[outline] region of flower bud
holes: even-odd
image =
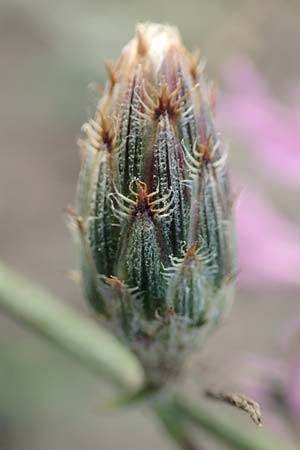
[[[190,55],[182,45],[176,30],[168,26],[148,24],[138,26],[135,38],[124,48],[118,61],[108,65],[109,79],[97,107],[95,117],[82,127],[86,137],[81,144],[82,163],[77,192],[76,220],[79,239],[83,284],[87,298],[94,309],[104,317],[111,328],[139,357],[145,368],[150,382],[159,384],[179,373],[187,351],[199,335],[196,331],[202,329],[204,335],[218,322],[231,299],[233,279],[236,271],[231,197],[226,166],[226,153],[215,128],[213,113],[215,98],[212,86],[207,84],[198,55]]]

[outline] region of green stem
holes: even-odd
[[[290,448],[273,439],[260,429],[255,429],[252,431],[248,431],[247,427],[241,424],[237,424],[233,425],[232,421],[208,411],[207,408],[204,409],[197,405],[197,406],[188,403],[185,399],[177,397],[174,401],[174,407],[177,411],[186,420],[188,420],[198,427],[202,429],[215,438],[231,447],[231,448],[239,450],[290,450]]]
[[[154,399],[152,406],[155,412],[159,419],[161,424],[172,440],[176,442],[177,446],[183,450],[200,450],[191,439],[186,428],[186,424],[183,419],[181,415],[179,415],[171,399],[158,398],[157,400]]]
[[[102,377],[127,391],[134,391],[140,389],[144,383],[144,376],[143,371],[135,356],[122,346],[116,338],[97,324],[75,312],[41,288],[33,284],[0,263],[0,309],[21,321],[44,337],[53,342],[56,346],[82,363],[88,368]]]

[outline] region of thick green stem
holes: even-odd
[[[116,338],[101,327],[85,317],[81,316],[41,288],[36,286],[0,263],[0,308],[10,315],[20,320],[37,332],[53,342],[58,347],[78,360],[88,368],[107,380],[128,391],[134,391],[140,389],[144,383],[144,376],[143,371],[135,356],[124,348]]]
[[[177,397],[174,401],[174,407],[178,414],[181,414],[184,420],[188,420],[195,425],[215,438],[231,447],[231,448],[239,450],[292,450],[286,445],[284,445],[268,436],[263,430],[256,428],[250,431],[243,424],[234,424],[230,421],[203,408],[188,403],[185,399]]]
[[[200,448],[194,443],[189,435],[186,423],[182,420],[182,416],[178,414],[178,413],[172,401],[168,399],[164,399],[164,395],[162,394],[163,398],[157,398],[157,400],[153,402],[152,406],[159,419],[161,424],[172,440],[176,442],[177,446],[183,450],[200,450]]]

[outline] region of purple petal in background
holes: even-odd
[[[266,85],[250,60],[241,56],[233,59],[226,64],[224,71],[225,93],[219,100],[218,113],[221,122],[229,134],[237,137],[259,159],[259,163],[272,172],[277,178],[281,177],[288,183],[300,184],[300,126],[299,107],[287,107],[272,98]]]
[[[298,227],[290,223],[282,217],[260,196],[249,189],[245,189],[240,195],[236,213],[238,240],[238,245],[240,272],[240,280],[243,284],[250,285],[270,285],[275,286],[281,284],[287,284],[300,286],[300,235]]]

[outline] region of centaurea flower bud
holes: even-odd
[[[186,353],[201,329],[205,334],[218,322],[230,300],[235,272],[234,234],[232,224],[232,202],[226,167],[226,154],[215,128],[213,113],[215,99],[212,87],[206,82],[198,56],[189,54],[182,45],[176,30],[168,26],[148,24],[138,26],[135,38],[124,48],[118,61],[108,66],[109,78],[97,108],[96,116],[82,127],[87,136],[81,144],[82,164],[78,186],[75,219],[78,229],[83,284],[87,298],[94,309],[104,317],[114,332],[137,354],[145,368],[150,382],[159,384],[179,373]]]

